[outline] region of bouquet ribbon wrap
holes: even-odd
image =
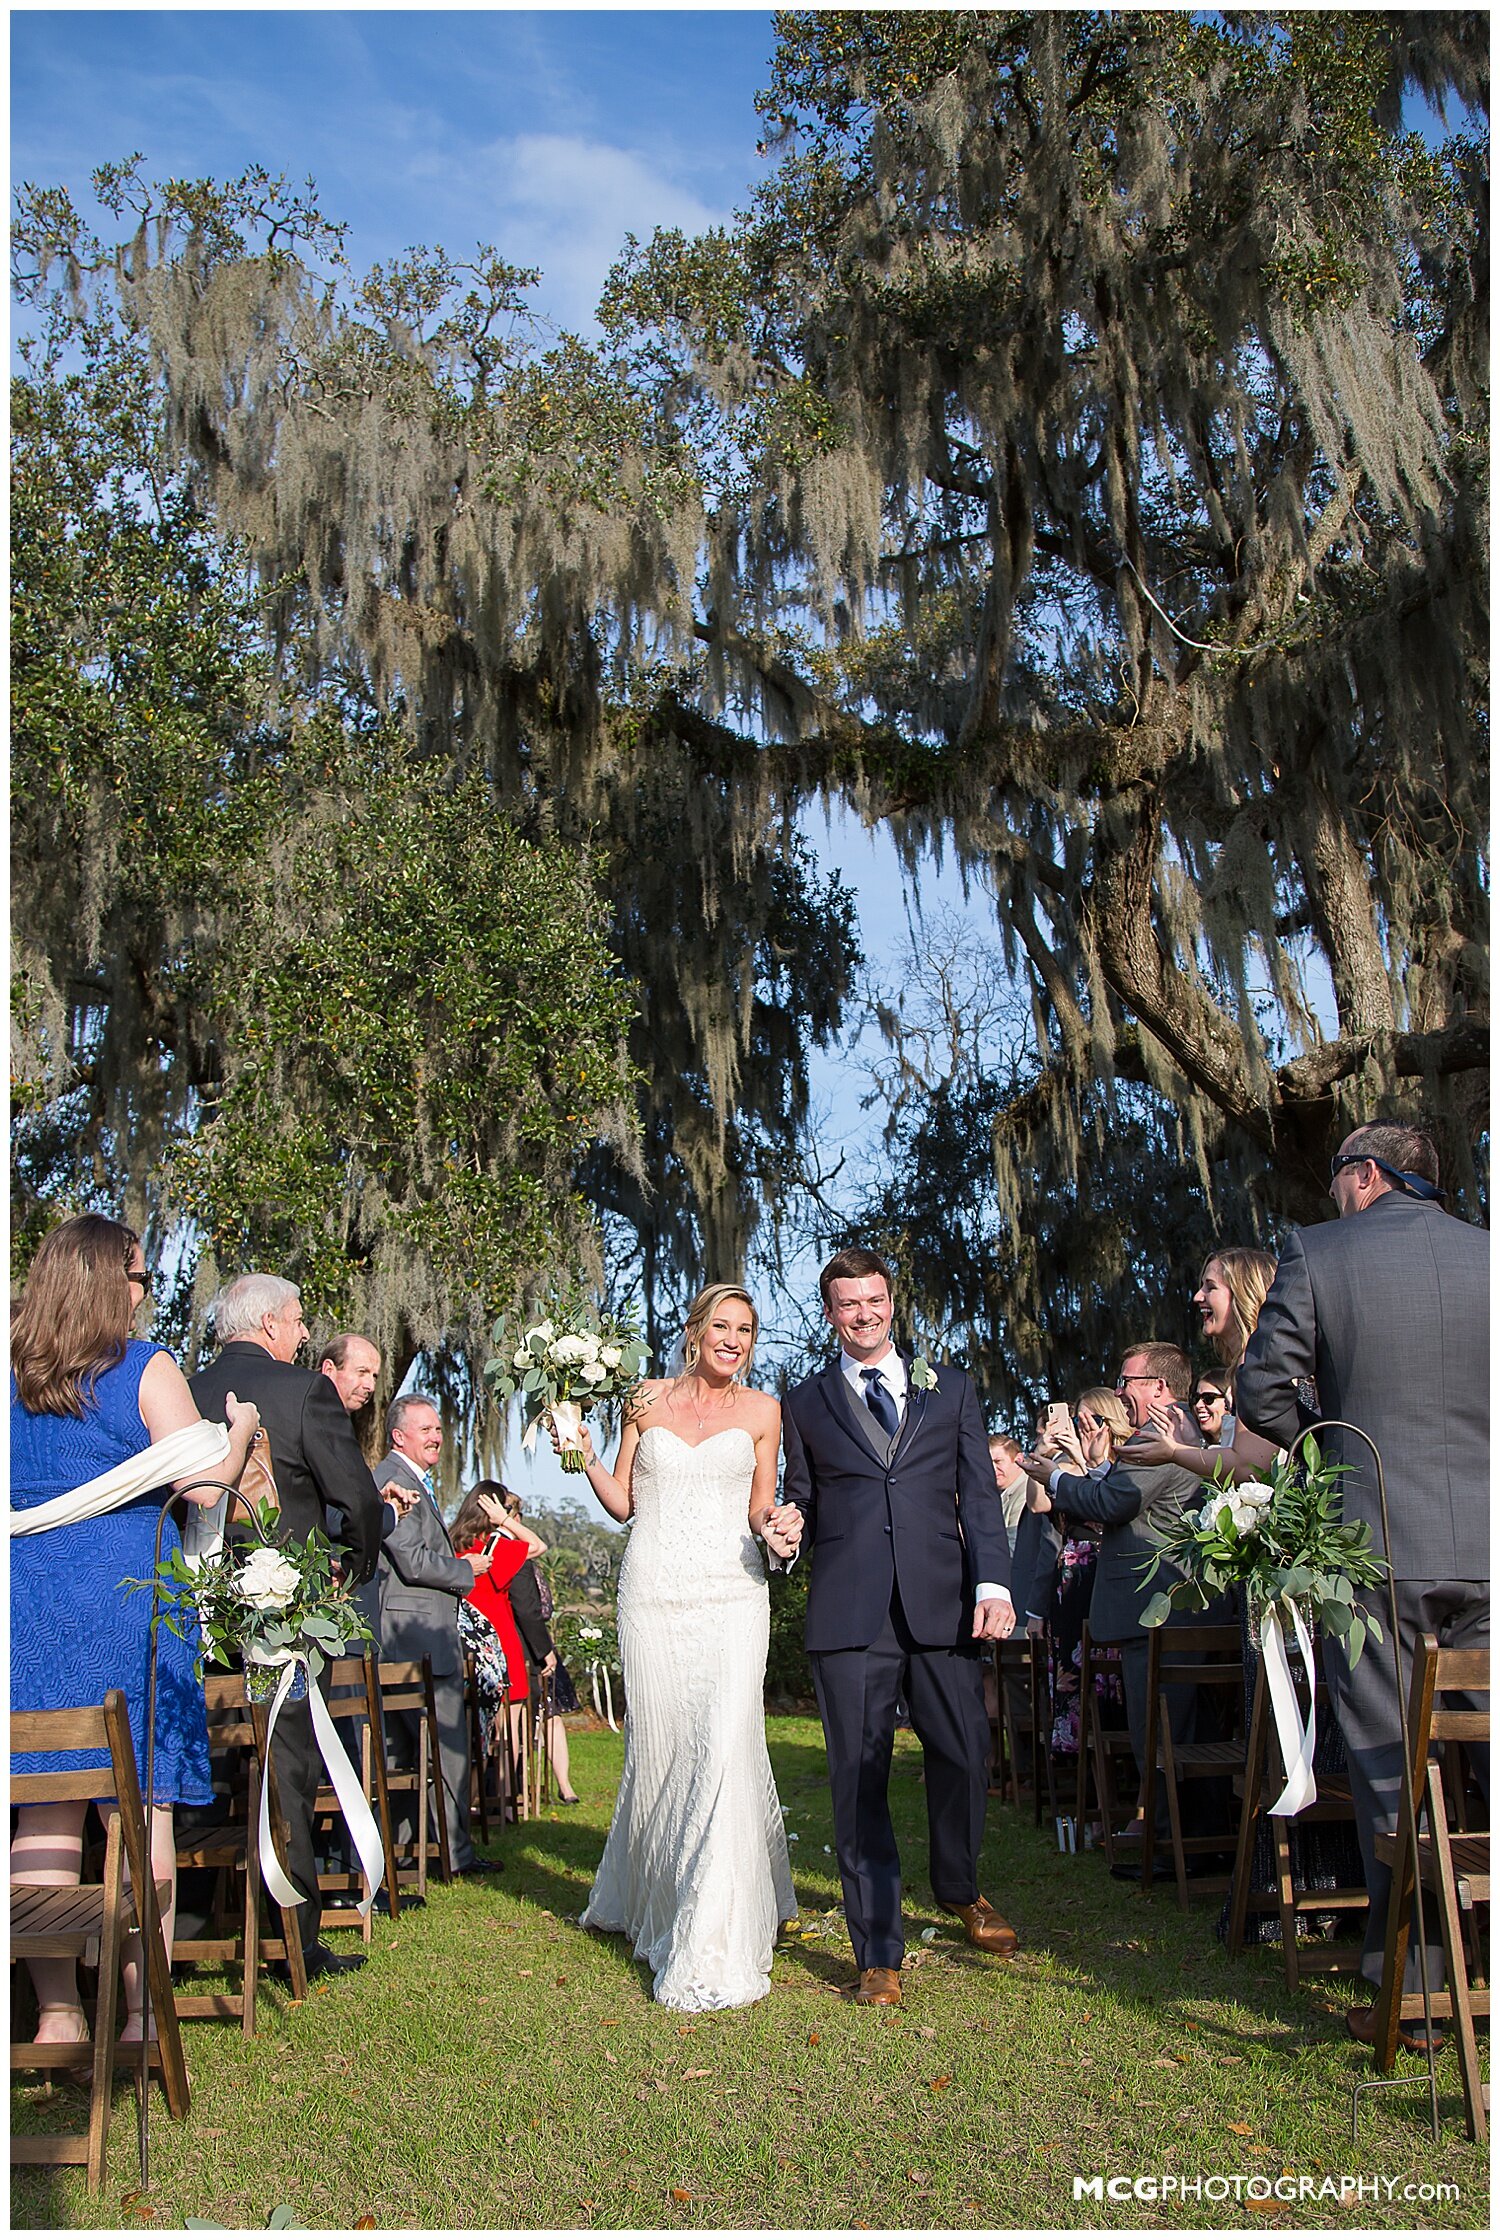
[[[1281,1796],[1269,1807],[1273,1816],[1294,1817],[1314,1801],[1317,1793],[1313,1765],[1316,1742],[1316,1672],[1311,1641],[1302,1614],[1293,1601],[1285,1600],[1309,1684],[1309,1703],[1305,1724],[1299,1710],[1277,1603],[1268,1604],[1261,1621],[1260,1636],[1270,1698],[1286,1779]]]
[[[385,1876],[386,1862],[378,1829],[359,1778],[342,1745],[327,1706],[311,1672],[305,1652],[293,1648],[271,1656],[254,1656],[255,1663],[282,1667],[282,1677],[270,1707],[267,1725],[267,1757],[278,1718],[290,1691],[299,1664],[308,1674],[307,1699],[318,1746],[370,1889],[357,1908],[366,1918]],[[299,1905],[305,1900],[285,1872],[275,1852],[269,1816],[269,1782],[262,1782],[259,1805],[259,1839],[263,1881],[272,1897],[285,1908]]]

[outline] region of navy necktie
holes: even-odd
[[[867,1367],[859,1371],[866,1388],[865,1396],[868,1407],[890,1440],[895,1438],[899,1428],[899,1417],[894,1396],[885,1384],[879,1368]]]

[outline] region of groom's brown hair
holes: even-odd
[[[825,1308],[828,1304],[832,1283],[844,1280],[860,1280],[877,1276],[884,1279],[893,1296],[894,1287],[891,1269],[879,1254],[868,1248],[855,1246],[846,1248],[834,1255],[822,1270],[819,1278],[821,1298]]]

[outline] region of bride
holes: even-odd
[[[759,1538],[779,1556],[792,1555],[800,1538],[801,1515],[774,1502],[781,1412],[776,1400],[743,1386],[759,1328],[756,1310],[744,1290],[722,1283],[700,1292],[685,1323],[682,1374],[642,1385],[632,1399],[613,1474],[599,1462],[584,1432],[588,1480],[608,1514],[633,1523],[618,1582],[618,1626],[627,1701],[624,1769],[607,1843],[581,1924],[628,1935],[652,1969],[657,2001],[688,2012],[748,2005],[767,1994],[778,1924],[797,1912],[786,1842],[765,1740],[763,1690],[769,1633],[769,1600]]]

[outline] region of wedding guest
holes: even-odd
[[[41,1242],[13,1315],[11,1345],[11,1507],[26,1510],[71,1491],[201,1419],[183,1374],[166,1351],[130,1333],[152,1290],[139,1239],[133,1229],[90,1213],[63,1222]],[[13,1711],[94,1708],[112,1687],[124,1693],[141,1788],[146,1782],[147,1672],[153,1597],[125,1591],[123,1580],[153,1576],[157,1525],[171,1489],[160,1488],[115,1511],[11,1540],[11,1701]],[[152,1874],[175,1894],[174,1805],[212,1803],[204,1688],[195,1675],[196,1644],[159,1625],[153,1784],[148,1801]],[[60,1802],[20,1808],[11,1856],[12,1879],[48,1885],[75,1884],[80,1877],[86,1804]],[[30,1962],[39,2010],[37,2042],[77,2042],[88,2035],[71,1958]],[[260,1424],[255,1407],[228,1392],[222,1405],[231,1440],[229,1459],[213,1475],[237,1483]],[[144,1996],[137,1938],[124,1967],[127,2040],[141,2035]],[[74,1770],[79,1753],[13,1753],[12,1774]],[[162,1527],[163,1558],[181,1546],[171,1520]],[[197,1506],[212,1506],[217,1493],[202,1486],[183,1495]],[[161,1914],[169,1951],[174,1927],[171,1896]]]
[[[1390,1532],[1385,1544],[1376,1475],[1365,1439],[1334,1428],[1319,1437],[1332,1459],[1348,1466],[1341,1483],[1343,1516],[1368,1523],[1376,1552],[1387,1557],[1394,1575],[1404,1672],[1409,1679],[1417,1636],[1431,1632],[1442,1645],[1487,1647],[1489,1631],[1489,1252],[1487,1235],[1443,1210],[1436,1147],[1424,1129],[1374,1123],[1351,1131],[1333,1159],[1330,1191],[1339,1219],[1291,1233],[1236,1382],[1247,1424],[1268,1443],[1288,1447],[1299,1431],[1298,1388],[1313,1379],[1322,1416],[1358,1425],[1382,1456]],[[1384,1641],[1370,1637],[1356,1666],[1336,1636],[1324,1639],[1325,1674],[1347,1745],[1356,1823],[1371,1898],[1361,1969],[1372,1986],[1380,1986],[1390,1898],[1390,1869],[1375,1855],[1375,1837],[1396,1827],[1402,1761],[1395,1652],[1386,1620]],[[1374,2040],[1375,2006],[1349,2010],[1347,2026],[1362,2043]],[[1429,1983],[1443,1983],[1443,1951],[1434,1943],[1428,1953]],[[1411,1950],[1403,1990],[1418,1990],[1417,1953]],[[1384,1590],[1361,1598],[1385,1616]],[[1415,2028],[1402,2033],[1408,2047],[1425,2043]],[[1488,1758],[1474,1769],[1488,1793]]]
[[[337,1552],[354,1587],[373,1574],[380,1543],[381,1503],[349,1418],[329,1380],[297,1362],[308,1338],[298,1286],[267,1271],[250,1271],[231,1280],[214,1303],[212,1317],[220,1351],[191,1381],[192,1396],[205,1413],[218,1413],[230,1388],[254,1400],[261,1413],[277,1492],[280,1536],[303,1544],[312,1532],[331,1539],[334,1516],[340,1519],[341,1544]],[[343,1974],[363,1965],[363,1955],[335,1953],[321,1941],[314,1824],[324,1768],[307,1700],[287,1700],[279,1714],[272,1749],[288,1843],[287,1868],[291,1881],[304,1895],[295,1915],[309,1977]],[[277,1962],[273,1971],[286,1981],[286,1962]]]
[[[1001,1495],[1002,1511],[1012,1555],[1015,1550],[1018,1527],[1026,1511],[1029,1480],[1020,1466],[1021,1445],[1007,1434],[996,1434],[989,1437],[988,1446],[996,1483]]]
[[[1192,1473],[1169,1464],[1146,1464],[1136,1459],[1135,1436],[1151,1421],[1151,1410],[1178,1408],[1178,1437],[1187,1437],[1186,1398],[1191,1386],[1190,1364],[1179,1348],[1154,1341],[1129,1348],[1122,1359],[1116,1390],[1129,1416],[1132,1434],[1100,1475],[1070,1473],[1038,1455],[1023,1458],[1029,1475],[1037,1480],[1031,1503],[1045,1514],[1055,1506],[1076,1519],[1092,1521],[1102,1528],[1089,1605],[1090,1633],[1095,1640],[1120,1644],[1127,1723],[1141,1781],[1145,1782],[1147,1636],[1140,1620],[1147,1603],[1162,1584],[1161,1573],[1150,1588],[1143,1583],[1147,1561],[1159,1551],[1158,1529],[1174,1525],[1183,1510],[1201,1504],[1200,1480]],[[1194,1740],[1198,1711],[1196,1688],[1169,1685],[1165,1690],[1174,1741]],[[1158,1816],[1162,1833],[1166,1827],[1165,1798],[1159,1797]],[[1114,1872],[1135,1877],[1140,1869],[1122,1864]]]
[[[1206,1448],[1219,1446],[1226,1416],[1229,1412],[1230,1381],[1225,1371],[1215,1372],[1200,1372],[1195,1378],[1190,1398],[1190,1407]]]
[[[456,1875],[483,1872],[470,1837],[470,1756],[457,1607],[490,1568],[489,1551],[475,1546],[462,1561],[454,1556],[436,1499],[434,1473],[443,1445],[443,1425],[436,1403],[425,1393],[397,1394],[385,1412],[390,1451],[375,1472],[375,1482],[402,1510],[380,1553],[380,1620],[382,1653],[390,1659],[430,1659],[451,1862]],[[392,1735],[408,1766],[417,1762],[420,1714],[403,1712],[392,1719]],[[404,1842],[415,1833],[413,1821],[405,1819],[396,1834]]]
[[[1277,1449],[1239,1422],[1233,1411],[1234,1373],[1254,1329],[1277,1265],[1270,1254],[1252,1247],[1217,1246],[1205,1261],[1193,1302],[1199,1309],[1203,1329],[1225,1370],[1213,1388],[1225,1393],[1224,1407],[1207,1411],[1210,1422],[1217,1411],[1217,1435],[1210,1438],[1195,1399],[1208,1382],[1206,1378],[1195,1379],[1193,1415],[1203,1440],[1178,1435],[1177,1421],[1169,1409],[1157,1408],[1131,1451],[1137,1460],[1189,1470],[1201,1479],[1229,1477],[1236,1484],[1266,1476],[1277,1460]]]
[[[523,1747],[526,1705],[530,1699],[528,1666],[521,1632],[511,1598],[511,1587],[535,1550],[545,1551],[545,1545],[519,1517],[519,1502],[499,1480],[485,1479],[472,1488],[452,1527],[453,1551],[470,1561],[490,1542],[488,1566],[467,1598],[493,1626],[503,1650],[508,1677],[512,1754],[518,1759]]]
[[[1082,1630],[1091,1603],[1099,1545],[1099,1529],[1060,1511],[1054,1515],[1031,1510],[1018,1543],[1018,1572],[1028,1631],[1046,1632],[1053,1720],[1050,1745],[1057,1755],[1076,1756],[1080,1743],[1079,1677],[1082,1659]],[[1096,1386],[1079,1394],[1072,1413],[1078,1462],[1087,1476],[1103,1478],[1130,1435],[1130,1418],[1115,1392]],[[1101,1706],[1117,1713],[1123,1705],[1120,1676],[1111,1652],[1104,1652],[1110,1668],[1098,1671],[1095,1682]],[[1037,1444],[1050,1450],[1058,1441],[1043,1439]]]
[[[357,1333],[340,1333],[329,1339],[320,1350],[317,1368],[334,1386],[347,1413],[354,1419],[371,1399],[378,1383],[382,1362],[381,1352],[370,1340]]]
[[[563,1715],[580,1709],[576,1690],[550,1631],[552,1598],[537,1558],[547,1553],[546,1543],[533,1539],[528,1556],[508,1589],[512,1610],[533,1671],[548,1685],[538,1689],[536,1717],[545,1720],[544,1744],[557,1786],[558,1801],[567,1807],[581,1801],[572,1789],[568,1738]],[[513,1524],[522,1524],[520,1496],[508,1491],[505,1508]]]

